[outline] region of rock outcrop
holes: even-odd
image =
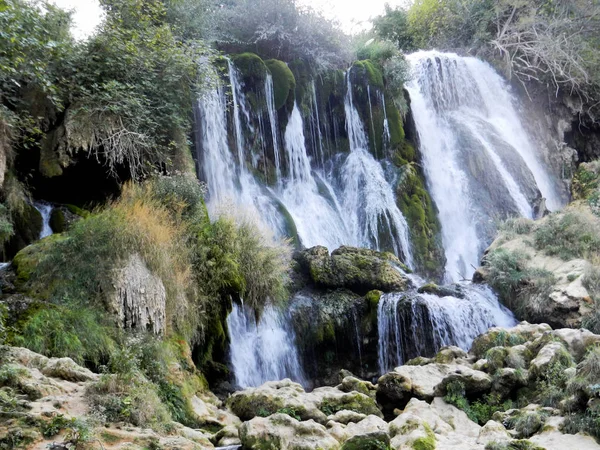
[[[116,271],[114,282],[114,296],[109,308],[116,316],[118,321],[123,327],[147,331],[157,334],[161,334],[165,331],[166,321],[166,291],[161,279],[151,273],[142,259],[138,254],[131,255],[124,268]]]
[[[344,288],[360,294],[365,294],[372,290],[380,290],[385,292],[405,290],[409,285],[409,280],[395,267],[404,267],[398,258],[390,253],[383,253],[367,249],[343,246],[335,250],[329,255],[327,248],[319,246],[302,251],[296,255],[296,259],[299,263],[301,268],[309,275],[311,282],[320,287],[333,289]]]

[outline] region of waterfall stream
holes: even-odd
[[[39,239],[52,235],[53,231],[50,225],[50,220],[53,208],[52,204],[42,201],[34,201],[33,206],[40,212],[42,219],[42,229],[39,236]]]
[[[475,337],[494,326],[510,327],[515,325],[517,321],[509,310],[500,304],[496,296],[489,287],[464,282],[454,286],[457,296],[448,295],[443,297],[411,290],[409,292],[384,294],[379,301],[378,310],[378,358],[380,374],[385,373],[415,357],[433,355],[443,346],[455,345],[468,352]]]
[[[289,378],[306,386],[306,381],[300,364],[293,331],[286,324],[286,318],[273,307],[265,307],[259,322],[255,321],[254,312],[249,308],[235,304],[227,319],[231,344],[230,348],[231,362],[237,385],[242,388],[258,386],[267,381]]]
[[[438,208],[446,259],[446,282],[469,278],[493,236],[495,221],[511,216],[533,217],[540,204],[540,191],[548,208],[555,209],[562,205],[556,182],[540,160],[540,150],[533,145],[523,127],[506,82],[486,63],[477,59],[432,51],[415,53],[407,57],[413,68],[413,79],[407,86],[411,101],[411,108],[416,124],[428,187]]]
[[[394,252],[409,268],[414,266],[407,221],[398,207],[396,187],[398,173],[386,159],[376,160],[369,145],[380,131],[385,157],[392,148],[384,91],[367,85],[365,95],[369,105],[361,105],[362,119],[353,97],[353,86],[349,73],[345,75],[346,92],[334,115],[331,103],[320,105],[315,81],[309,83],[304,105],[295,104],[286,118],[275,108],[273,80],[268,73],[262,86],[246,87],[234,64],[229,60],[226,80],[199,99],[197,111],[199,176],[208,183],[208,210],[213,218],[222,210],[248,209],[279,237],[294,237],[302,247],[324,245],[331,251],[344,244]],[[415,75],[408,86],[427,186],[438,210],[446,259],[445,278],[448,284],[469,278],[494,234],[496,221],[511,216],[536,217],[544,200],[551,210],[562,205],[557,183],[539,157],[540,152],[527,137],[506,83],[490,66],[476,59],[435,52],[421,52],[408,56]],[[444,345],[457,345],[467,350],[475,337],[491,326],[511,326],[515,321],[511,313],[500,305],[491,289],[462,282],[452,285],[457,294],[441,297],[416,291],[425,282],[416,275],[408,275],[415,286],[407,292],[383,294],[378,306],[378,355],[380,371],[388,370],[414,356],[432,354]],[[253,311],[235,304],[228,320],[231,363],[238,387],[256,386],[266,381],[287,377],[306,383],[292,330],[288,327],[286,312],[267,307],[257,324]],[[364,356],[358,316],[352,316],[356,347],[361,367]],[[383,130],[376,131],[375,117],[383,119]]]

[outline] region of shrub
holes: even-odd
[[[528,318],[535,317],[542,310],[555,283],[554,277],[551,272],[539,269],[531,269],[526,266],[526,260],[525,256],[513,251],[500,248],[489,253],[485,258],[485,264],[488,270],[488,282],[498,293],[502,301],[510,308],[518,314]]]
[[[565,260],[577,258],[591,258],[600,255],[600,228],[596,220],[592,216],[582,212],[570,211],[572,212],[553,214],[547,220],[541,223],[536,230],[534,242],[536,248],[542,250],[549,255],[558,256]]]
[[[592,309],[591,313],[584,317],[582,321],[582,326],[597,334],[600,334],[600,271],[597,267],[591,266],[586,271],[581,282],[587,290],[591,297],[592,303]]]
[[[12,344],[26,347],[34,351],[52,357],[69,357],[81,364],[90,363],[96,366],[106,361],[115,347],[114,332],[112,327],[98,310],[83,306],[76,309],[66,307],[49,305],[40,307],[31,313],[28,317],[18,324],[17,334],[12,337]]]
[[[88,386],[87,393],[91,406],[109,422],[115,422],[124,421],[140,427],[148,427],[160,432],[168,431],[171,427],[171,416],[167,408],[161,401],[157,393],[155,385],[148,381],[141,373],[134,371],[127,374],[104,374],[98,382]]]
[[[496,411],[505,411],[509,409],[513,406],[511,401],[502,402],[499,395],[492,394],[484,395],[483,398],[472,403],[465,397],[465,385],[460,381],[451,381],[446,387],[447,395],[443,398],[447,403],[451,404],[464,411],[471,420],[482,425],[488,422]]]

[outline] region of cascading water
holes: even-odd
[[[403,293],[389,293],[382,296],[378,305],[378,354],[379,369],[382,374],[417,356],[432,356],[443,346],[454,345],[468,351],[474,339],[492,326],[510,327],[516,324],[516,320],[510,311],[501,305],[496,296],[488,286],[461,283],[454,286],[457,296],[446,296],[442,297],[413,290]]]
[[[278,134],[278,130],[277,115],[275,107],[273,88],[273,83],[271,74],[267,74],[265,81],[265,95],[268,114],[270,126],[274,157],[273,157],[275,166],[277,182],[280,182],[281,178],[281,162],[279,141]]]
[[[539,152],[529,140],[514,106],[514,101],[504,80],[488,64],[476,59],[431,51],[415,53],[407,57],[413,68],[413,80],[406,86],[411,98],[411,108],[417,128],[427,183],[438,208],[446,259],[446,281],[450,282],[470,278],[493,234],[495,221],[510,216],[533,217],[540,204],[540,190],[550,210],[561,206],[562,202],[557,183],[539,160]]]
[[[407,224],[404,217],[396,205],[395,196],[390,183],[386,180],[383,168],[368,151],[368,140],[359,115],[353,103],[352,88],[349,75],[347,78],[347,92],[345,102],[346,123],[350,145],[350,153],[341,170],[344,195],[343,204],[349,218],[350,227],[354,235],[358,237],[358,245],[365,247],[383,248],[381,241],[382,237],[390,240],[395,253],[403,256],[404,263],[411,268],[413,263]]]
[[[254,312],[249,308],[234,304],[232,310],[227,319],[230,341],[231,362],[237,385],[242,388],[259,386],[267,381],[289,378],[306,386],[306,381],[300,364],[293,331],[286,326],[287,322],[282,313],[269,305],[265,308],[258,324],[255,319]]]
[[[41,201],[37,201],[32,204],[40,213],[42,217],[42,229],[39,236],[39,239],[52,235],[53,233],[52,229],[50,225],[50,220],[53,207],[51,204]]]

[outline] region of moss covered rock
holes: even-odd
[[[232,56],[232,60],[242,77],[243,82],[250,87],[263,86],[268,72],[267,66],[266,66],[264,61],[256,54],[247,52],[247,53],[238,54]]]
[[[363,295],[372,290],[380,290],[385,292],[394,291],[404,291],[409,285],[409,281],[396,267],[403,266],[399,259],[390,253],[383,253],[368,249],[343,246],[329,254],[325,247],[317,246],[299,253],[296,257],[302,269],[306,271],[315,285],[328,288],[346,288]]]
[[[370,60],[365,60],[361,61],[355,61],[352,66],[352,70],[356,71],[356,76],[367,82],[371,86],[378,88],[383,89],[384,86],[382,70],[377,63]]]
[[[391,450],[389,434],[380,431],[363,435],[354,436],[346,441],[342,447],[342,450]]]
[[[4,257],[9,260],[18,252],[25,247],[38,240],[43,226],[41,213],[32,205],[23,201],[20,207],[20,212],[13,214],[12,221],[13,234],[4,246]]]
[[[17,275],[17,286],[22,289],[28,290],[28,285],[31,278],[41,260],[48,254],[48,249],[67,238],[61,234],[54,234],[21,250],[13,259],[13,267]],[[38,292],[28,292],[34,296],[44,298],[44,291]]]
[[[289,112],[292,109],[295,98],[295,93],[296,81],[293,73],[284,61],[273,59],[265,61],[266,67],[270,70],[273,80],[274,97],[275,107],[278,110],[287,104]]]

